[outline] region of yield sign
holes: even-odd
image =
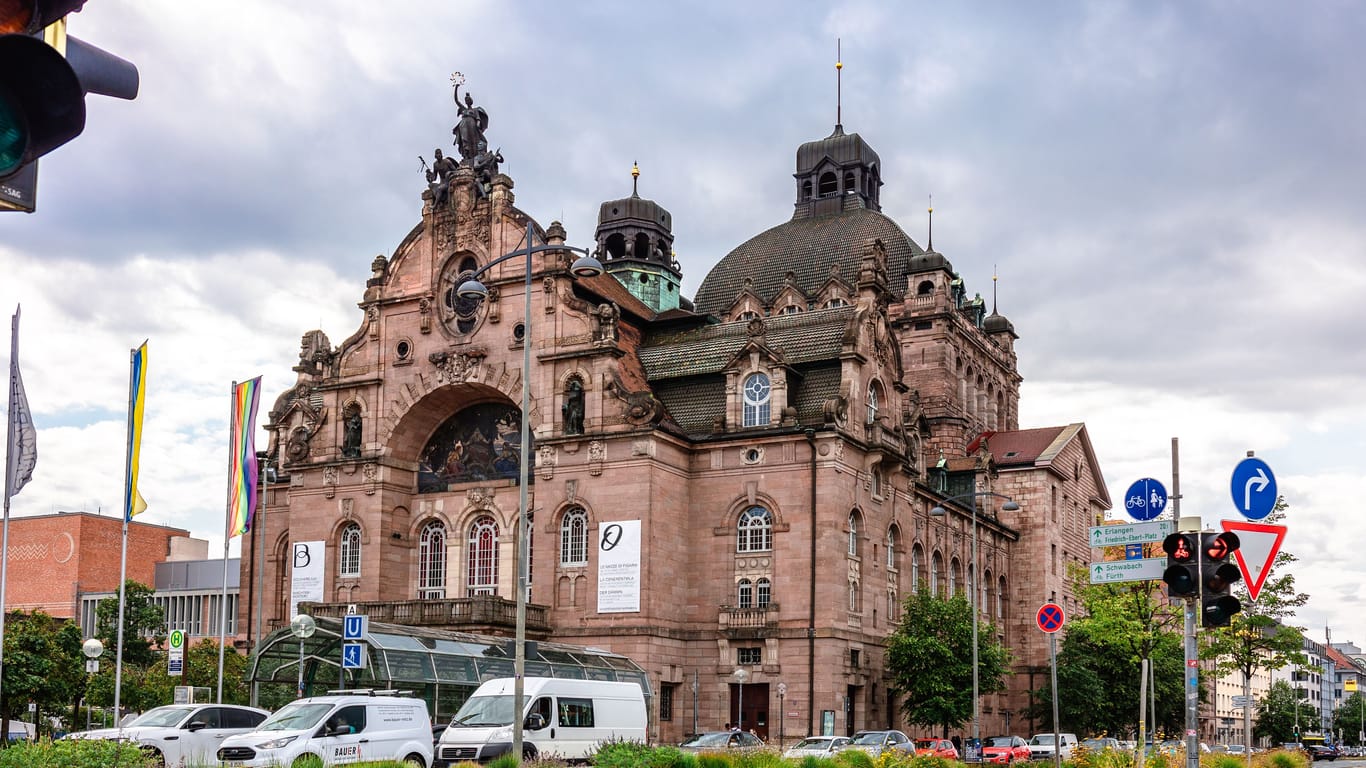
[[[1256,600],[1275,560],[1287,531],[1287,526],[1242,521],[1222,520],[1221,524],[1224,530],[1236,532],[1240,541],[1239,549],[1234,552],[1251,600]]]

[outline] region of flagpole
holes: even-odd
[[[265,557],[265,525],[266,491],[265,485],[268,456],[265,452],[257,455],[260,462],[260,470],[258,490],[261,500],[258,512],[259,526],[254,522],[251,528],[253,539],[260,538],[258,570],[260,575],[259,587],[252,589],[256,597],[256,614],[255,641],[252,646],[259,659],[260,645],[262,640],[263,598],[261,591],[264,587],[265,575],[264,571]],[[251,698],[251,706],[258,706],[259,684],[253,675]],[[246,542],[244,537],[244,547]]]
[[[0,702],[3,702],[3,656],[5,620],[8,538],[14,465],[17,460],[14,453],[17,406],[16,401],[17,339],[20,308],[16,305],[16,311],[12,318],[12,329],[8,394],[6,455],[3,512],[3,532],[0,543]]]
[[[229,451],[229,469],[227,487],[223,558],[223,577],[220,607],[220,635],[217,677],[217,704],[222,703],[227,611],[227,592],[229,543],[231,539],[234,467],[237,446],[232,444]],[[230,435],[230,444],[234,442],[231,437],[235,433],[237,414],[237,382],[233,380],[230,390],[230,415],[229,419]]]
[[[121,704],[121,679],[124,644],[124,618],[125,612],[128,523],[134,502],[130,494],[133,492],[131,471],[133,458],[132,444],[134,437],[136,371],[136,357],[138,349],[130,350],[129,398],[127,435],[129,448],[126,452],[124,507],[123,512],[118,615],[116,635],[116,668],[114,698],[114,714],[116,721],[116,727],[120,732],[122,727]]]

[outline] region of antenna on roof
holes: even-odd
[[[837,37],[837,61],[835,66],[837,71],[837,109],[836,130],[841,132],[842,128],[841,105],[842,100],[841,77],[842,73],[841,48],[841,40]]]
[[[927,251],[933,251],[932,238],[932,216],[933,212],[932,197],[932,193],[929,196],[929,206],[927,210],[928,216],[928,226]]]

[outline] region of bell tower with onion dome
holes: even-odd
[[[635,296],[658,313],[679,308],[681,304],[691,308],[687,300],[680,297],[681,270],[674,256],[671,214],[655,201],[641,198],[638,193],[639,166],[632,164],[633,189],[631,197],[605,202],[601,205],[595,237],[605,269]]]

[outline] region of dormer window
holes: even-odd
[[[745,322],[752,320],[759,319],[760,315],[756,312],[752,310],[747,310],[736,316],[736,321]]]
[[[836,308],[848,306],[848,301],[841,297],[835,297],[827,301],[824,308]]]
[[[768,377],[762,373],[756,373],[749,376],[745,381],[743,389],[743,427],[765,426],[770,422],[771,385]]]
[[[799,305],[792,304],[783,307],[779,312],[780,315],[790,315],[799,313],[803,311]]]

